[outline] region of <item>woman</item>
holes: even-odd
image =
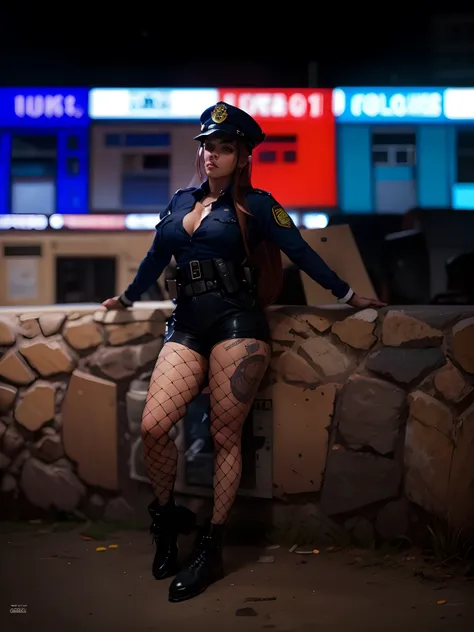
[[[334,294],[341,301],[356,307],[380,306],[379,301],[358,297],[306,243],[286,212],[269,193],[251,188],[251,151],[266,138],[257,122],[242,110],[221,102],[202,113],[197,166],[204,169],[201,186],[177,191],[167,208],[160,216],[152,246],[140,266],[134,280],[120,297],[106,300],[103,304],[108,310],[128,308],[157,280],[173,255],[177,264],[177,279],[168,281],[168,288],[177,301],[177,306],[167,324],[164,343],[152,375],[142,421],[142,435],[146,465],[156,497],[149,507],[153,522],[151,528],[156,544],[153,572],[155,578],[162,579],[175,573],[178,553],[177,534],[190,532],[195,527],[195,514],[174,502],[173,491],[178,456],[176,446],[170,436],[174,425],[184,416],[187,405],[198,395],[208,375],[211,400],[210,429],[214,444],[214,500],[212,517],[198,537],[191,557],[171,583],[168,600],[175,602],[194,597],[224,575],[221,546],[223,528],[238,491],[241,472],[241,438],[242,428],[270,360],[270,333],[263,307],[278,296],[282,275],[280,248],[307,274]]]

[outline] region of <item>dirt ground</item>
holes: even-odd
[[[230,547],[225,550],[227,576],[200,596],[187,602],[172,604],[167,601],[168,580],[156,582],[149,572],[154,548],[146,531],[122,531],[99,540],[83,540],[80,529],[53,533],[38,525],[35,530],[2,529],[0,535],[1,585],[0,627],[1,631],[76,632],[90,631],[141,632],[153,630],[163,632],[185,631],[228,632],[266,630],[277,632],[400,632],[474,631],[474,579],[457,574],[452,578],[428,565],[413,551],[389,555],[352,549],[332,551],[322,548],[319,554],[301,555],[290,553],[287,546],[270,550],[245,547]],[[275,556],[273,561],[258,560],[262,556]],[[23,612],[11,612],[14,606],[23,608]],[[95,551],[98,546],[104,547],[106,551]]]

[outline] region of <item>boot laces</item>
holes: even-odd
[[[206,559],[205,553],[210,550],[210,546],[211,544],[210,539],[205,536],[202,536],[196,545],[190,561],[187,567],[191,570],[197,570],[205,563]]]

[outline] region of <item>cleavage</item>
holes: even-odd
[[[203,221],[211,212],[212,208],[212,204],[206,205],[208,206],[203,206],[200,202],[196,202],[195,206],[191,211],[184,215],[182,222],[182,225],[187,234],[192,237],[200,227]]]

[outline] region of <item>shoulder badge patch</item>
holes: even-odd
[[[292,220],[284,209],[281,206],[277,205],[272,207],[272,211],[273,217],[276,223],[280,226],[286,228],[292,228]]]

